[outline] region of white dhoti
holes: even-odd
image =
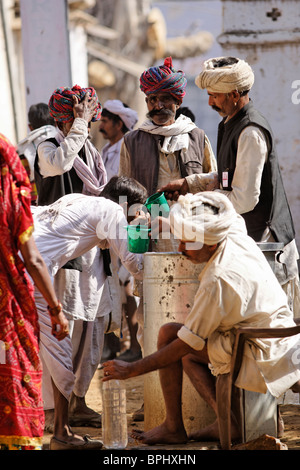
[[[68,401],[74,386],[75,376],[73,372],[72,355],[72,344],[69,336],[60,342],[51,334],[52,326],[50,316],[47,308],[47,304],[38,290],[36,288],[35,293],[35,300],[39,316],[40,332],[40,355],[43,365],[43,380],[42,389],[44,405],[45,410],[54,408],[53,391],[51,382],[51,378],[57,388]]]
[[[92,321],[81,321],[83,320],[70,321],[70,335],[72,339],[73,349],[73,363],[75,378],[76,376],[73,392],[78,397],[83,397],[86,395],[92,379],[96,371],[101,359],[104,343],[104,337],[109,321],[109,314],[105,317],[99,317]]]

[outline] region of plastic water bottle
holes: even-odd
[[[128,440],[127,424],[126,405],[126,389],[123,381],[114,380],[110,380],[102,383],[102,400],[103,404],[102,413],[102,436],[104,447],[108,449],[123,449],[127,446]]]

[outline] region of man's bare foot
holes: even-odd
[[[132,437],[137,440],[141,442],[149,445],[160,444],[177,444],[186,443],[188,440],[186,433],[184,429],[182,429],[176,432],[173,432],[168,429],[165,423],[148,431],[132,430]]]
[[[193,440],[201,442],[214,441],[219,441],[220,439],[219,433],[218,420],[213,423],[205,427],[204,428],[194,432],[189,435],[189,440]],[[236,441],[240,439],[241,437],[239,433],[237,428],[233,423],[231,433],[231,437],[232,441]]]
[[[192,432],[188,437],[190,441],[191,440],[203,442],[210,441],[219,441],[219,434],[218,423],[216,420],[215,422],[197,431]]]

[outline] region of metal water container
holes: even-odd
[[[144,254],[144,279],[143,283],[144,309],[144,355],[147,356],[157,350],[157,340],[160,327],[165,323],[174,322],[183,323],[193,305],[196,292],[199,286],[198,276],[206,264],[193,264],[182,255],[178,253],[156,253],[150,252]],[[215,414],[193,387],[188,377],[184,374],[183,381],[182,409],[184,422],[187,433],[197,430],[215,421]],[[145,430],[150,429],[162,423],[165,418],[165,406],[160,384],[158,370],[144,375],[144,397],[145,413],[144,418]]]

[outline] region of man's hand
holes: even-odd
[[[184,195],[188,193],[189,189],[188,184],[185,178],[184,178],[172,181],[158,190],[160,192],[164,192],[166,199],[176,201],[180,195]]]
[[[59,341],[63,340],[69,333],[69,325],[68,321],[62,311],[57,315],[50,315],[51,320],[52,324],[52,335],[56,337]]]
[[[103,363],[104,375],[102,381],[107,381],[113,379],[119,379],[121,380],[126,379],[132,376],[131,374],[132,364],[130,363],[119,360],[113,360]]]
[[[135,211],[134,218],[133,220],[130,220],[130,224],[133,225],[140,225],[144,226],[145,224],[148,228],[150,226],[151,218],[150,220],[150,215],[148,212],[146,213],[141,209],[139,209]]]
[[[84,98],[79,104],[77,96],[73,95],[73,110],[74,118],[78,117],[84,119],[88,124],[92,119],[95,114],[98,105],[98,101],[96,97],[89,98],[91,97],[87,91]]]
[[[160,238],[160,234],[162,234],[161,238],[165,239],[169,239],[171,235],[171,231],[169,219],[161,216],[157,216],[156,218],[151,221],[151,230],[150,235],[152,239],[156,240],[156,239]]]

